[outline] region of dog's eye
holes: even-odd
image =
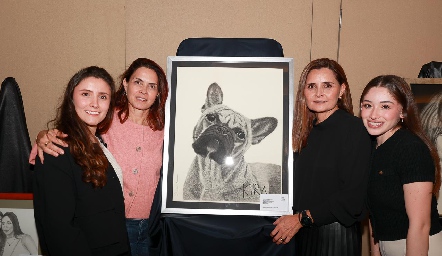
[[[213,122],[216,121],[217,117],[215,114],[208,114],[207,113],[206,118],[209,122]]]
[[[233,129],[235,133],[239,139],[244,140],[245,138],[245,134],[242,129],[239,128],[235,128]]]

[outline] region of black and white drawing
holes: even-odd
[[[168,58],[168,66],[167,70],[170,92],[166,107],[166,116],[163,162],[162,199],[161,213],[174,213],[236,215],[253,215],[274,216],[289,213],[289,210],[261,210],[260,205],[261,196],[269,194],[286,195],[290,198],[292,177],[291,130],[293,107],[293,59],[288,58],[234,57],[192,57],[179,56]],[[291,200],[287,200],[287,209],[291,209]]]
[[[196,155],[190,167],[184,186],[183,196],[185,200],[222,201],[249,202],[259,202],[259,194],[281,194],[281,166],[269,163],[247,163],[244,158],[244,154],[251,146],[259,143],[276,129],[278,122],[275,117],[265,117],[254,119],[250,119],[238,112],[223,104],[223,94],[222,89],[217,83],[213,83],[208,87],[206,100],[201,110],[202,114],[193,131],[193,142],[192,147]]]
[[[0,255],[20,256],[23,255],[38,255],[38,238],[32,209],[22,209],[0,208],[0,221],[1,225],[0,234]]]
[[[410,85],[416,100],[420,114],[420,117],[422,122],[422,126],[427,135],[428,139],[435,145],[442,165],[442,83],[435,83],[436,80],[429,79],[427,83],[421,82],[423,83],[410,82]],[[442,217],[442,188],[439,193],[438,202],[438,212]],[[438,80],[442,82],[442,78]],[[427,81],[425,78],[423,81]]]

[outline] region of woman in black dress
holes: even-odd
[[[361,232],[360,221],[365,217],[364,200],[366,193],[368,174],[368,166],[370,155],[370,138],[363,125],[361,120],[353,115],[351,95],[346,76],[341,66],[335,61],[325,58],[312,61],[306,66],[301,75],[297,94],[293,124],[294,176],[294,198],[293,205],[294,215],[281,216],[274,224],[275,228],[271,233],[274,242],[278,244],[286,244],[295,236],[296,250],[296,255],[325,255],[350,256],[361,255]]]

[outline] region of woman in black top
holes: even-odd
[[[297,255],[329,255],[349,256],[361,255],[361,231],[359,222],[364,216],[364,200],[367,184],[367,169],[370,153],[370,139],[360,119],[353,115],[350,89],[343,69],[337,62],[324,58],[315,60],[308,64],[302,73],[298,89],[293,124],[293,149],[295,153],[294,174],[294,200],[293,205],[294,215],[280,217],[275,223],[276,227],[271,234],[275,243],[280,244],[286,244],[295,236]]]
[[[33,187],[34,193],[34,215],[43,255],[70,255],[74,256],[97,255],[110,256],[115,255],[129,255],[129,250],[128,238],[125,223],[124,204],[121,169],[97,136],[107,130],[111,123],[113,115],[113,107],[114,83],[112,78],[106,70],[93,66],[81,70],[72,77],[67,86],[55,120],[55,128],[70,135],[62,139],[70,146],[64,149],[65,153],[57,157],[45,154],[44,165],[40,160],[36,161]]]
[[[393,255],[442,255],[442,234],[437,212],[435,195],[439,191],[440,181],[440,167],[438,154],[435,148],[424,134],[410,87],[403,78],[392,75],[384,75],[372,79],[365,88],[361,96],[361,116],[369,134],[376,138],[369,176],[368,193],[368,203],[370,214],[371,243],[372,255],[384,256]]]

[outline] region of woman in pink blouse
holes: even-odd
[[[134,256],[149,255],[150,239],[148,233],[148,221],[154,196],[159,179],[162,162],[162,156],[165,114],[165,104],[168,94],[168,88],[166,76],[162,68],[152,60],[144,58],[140,58],[135,60],[121,76],[119,89],[116,93],[116,106],[114,118],[110,129],[102,137],[109,150],[114,156],[123,171],[123,184],[125,203],[126,222],[132,254]],[[37,137],[38,154],[42,160],[43,152],[57,156],[64,153],[62,149],[53,144],[65,145],[57,136],[69,136],[64,134],[59,134],[57,130],[41,131]],[[37,148],[35,145],[29,162],[33,163],[37,152]]]

